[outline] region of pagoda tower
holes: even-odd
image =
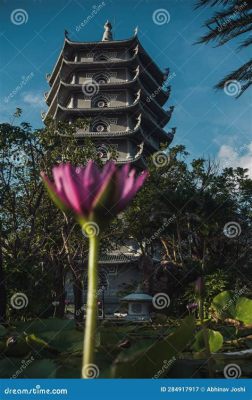
[[[126,40],[113,40],[112,27],[108,20],[104,26],[105,30],[101,42],[75,42],[70,40],[66,31],[63,47],[51,74],[46,75],[51,89],[45,95],[46,102],[49,107],[47,112],[41,116],[45,121],[50,115],[54,120],[72,123],[79,118],[89,121],[87,125],[75,133],[81,145],[84,137],[91,137],[96,146],[103,161],[115,154],[117,164],[134,163],[138,169],[145,168],[147,157],[159,150],[161,142],[169,146],[175,131],[174,127],[169,134],[163,129],[169,121],[174,107],[172,106],[165,110],[163,107],[170,95],[170,87],[164,84],[169,75],[168,69],[162,72],[142,46],[137,36],[137,29],[132,37]]]
[[[168,134],[164,129],[170,120],[174,106],[163,108],[170,96],[170,87],[165,83],[169,76],[169,69],[161,70],[143,48],[137,36],[137,29],[132,37],[126,40],[113,40],[112,28],[111,23],[107,21],[104,26],[105,30],[101,41],[95,42],[75,42],[70,40],[66,31],[63,47],[51,74],[46,75],[51,89],[45,95],[46,102],[49,107],[47,112],[42,115],[44,121],[50,117],[57,121],[72,123],[81,118],[88,122],[85,127],[76,131],[76,136],[80,145],[87,136],[93,140],[104,162],[116,153],[116,160],[117,164],[132,163],[140,170],[146,167],[146,161],[149,156],[160,150],[160,144],[170,145],[175,132],[175,127]],[[108,254],[101,254],[99,261],[99,291],[105,314],[112,315],[119,310],[121,294],[127,292],[127,288],[137,287],[142,280],[143,269],[141,259],[142,253],[136,243],[130,239],[117,245],[113,251]],[[73,299],[71,278],[69,274],[67,288],[68,297],[71,303]],[[86,265],[84,261],[84,299],[86,294]]]

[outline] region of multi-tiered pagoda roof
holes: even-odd
[[[174,129],[168,134],[164,128],[170,120],[173,111],[173,107],[164,108],[170,94],[170,87],[164,84],[169,74],[161,70],[143,48],[135,32],[134,36],[126,40],[112,40],[111,24],[107,21],[102,41],[96,42],[75,42],[70,40],[66,34],[63,46],[52,73],[46,76],[51,89],[44,96],[49,109],[43,116],[45,121],[49,116],[54,119],[71,123],[80,117],[89,121],[86,128],[78,130],[76,134],[80,141],[84,137],[91,137],[97,145],[108,149],[108,146],[115,149],[118,155],[117,163],[136,162],[140,167],[144,166],[146,157],[160,149],[160,143],[169,144],[173,138]],[[102,154],[105,159],[108,154]]]

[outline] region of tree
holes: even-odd
[[[1,300],[0,317],[3,321],[6,316],[6,295],[9,299],[17,292],[24,292],[29,302],[29,307],[20,311],[19,314],[50,315],[52,308],[52,300],[57,302],[56,315],[63,316],[65,305],[65,287],[64,283],[67,270],[72,271],[76,297],[76,307],[80,307],[80,295],[82,281],[80,264],[86,256],[87,246],[87,241],[82,235],[74,220],[58,211],[45,193],[40,176],[40,171],[44,170],[50,175],[52,166],[61,161],[70,161],[76,165],[85,163],[88,159],[93,158],[100,162],[95,146],[90,141],[86,140],[79,147],[74,133],[77,127],[82,127],[85,121],[79,121],[75,124],[71,125],[61,123],[57,124],[49,120],[45,128],[33,131],[28,123],[21,123],[20,127],[4,123],[0,127],[0,183],[1,201],[0,226],[1,235],[0,248],[0,272]],[[14,119],[21,116],[22,112],[19,108],[14,115]],[[16,313],[15,309],[9,312]]]
[[[217,164],[200,158],[188,163],[185,146],[177,146],[171,149],[165,164],[157,167],[151,157],[148,163],[149,178],[129,209],[121,217],[114,221],[105,233],[101,242],[102,251],[108,252],[116,242],[121,243],[130,238],[136,239],[142,251],[141,265],[144,275],[145,288],[153,294],[164,291],[174,300],[169,310],[179,316],[185,309],[185,303],[192,295],[191,285],[199,275],[204,275],[209,289],[209,297],[222,290],[248,284],[252,274],[250,266],[251,252],[252,182],[242,168],[229,168],[219,173]],[[0,299],[0,319],[5,321],[6,305],[15,293],[22,292],[28,296],[29,307],[19,310],[7,309],[7,317],[64,316],[66,275],[70,272],[73,280],[76,318],[82,319],[83,267],[88,251],[87,240],[72,217],[58,211],[44,191],[39,174],[42,169],[50,176],[53,164],[69,160],[75,165],[84,164],[90,157],[101,163],[93,143],[86,141],[81,147],[73,134],[76,127],[50,121],[44,129],[33,131],[28,123],[21,123],[19,127],[8,124],[0,125]],[[224,227],[233,220],[239,230],[234,236],[225,234]],[[161,262],[153,261],[161,256]]]
[[[151,159],[149,165],[150,177],[131,207],[125,214],[125,233],[137,240],[145,255],[156,256],[161,256],[161,262],[154,265],[148,276],[148,286],[152,294],[164,291],[173,299],[174,308],[168,308],[179,316],[184,308],[186,299],[193,295],[190,285],[195,281],[198,276],[205,276],[209,290],[209,298],[223,289],[246,284],[247,279],[252,278],[252,272],[250,268],[251,248],[252,237],[251,232],[252,182],[243,168],[234,169],[230,168],[220,172],[216,163],[201,159],[192,160],[191,165],[185,164],[187,153],[182,145],[171,149],[170,162],[161,167],[156,168]]]
[[[252,6],[251,1],[237,0],[199,0],[197,3],[196,8],[206,6],[223,6],[219,11],[215,12],[213,16],[205,22],[205,26],[209,31],[199,39],[198,43],[202,43],[217,42],[217,46],[221,46],[230,41],[237,38],[243,38],[238,49],[240,50],[247,48],[252,45],[252,37],[250,33],[252,29]],[[246,63],[239,68],[233,71],[229,74],[216,85],[216,88],[220,89],[224,88],[228,81],[237,81],[239,84],[236,97],[238,97],[252,85],[252,59],[249,59]]]

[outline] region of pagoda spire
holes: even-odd
[[[109,41],[113,40],[112,31],[112,25],[107,19],[107,21],[104,26],[105,31],[104,32],[102,39],[102,41]]]

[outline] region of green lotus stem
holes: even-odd
[[[97,270],[98,264],[99,244],[100,240],[99,236],[93,235],[95,236],[89,236],[89,247],[88,270],[88,281],[87,304],[86,317],[83,350],[82,378],[88,378],[87,374],[89,367],[94,361],[95,339],[96,328],[97,312],[97,285],[98,277]]]

